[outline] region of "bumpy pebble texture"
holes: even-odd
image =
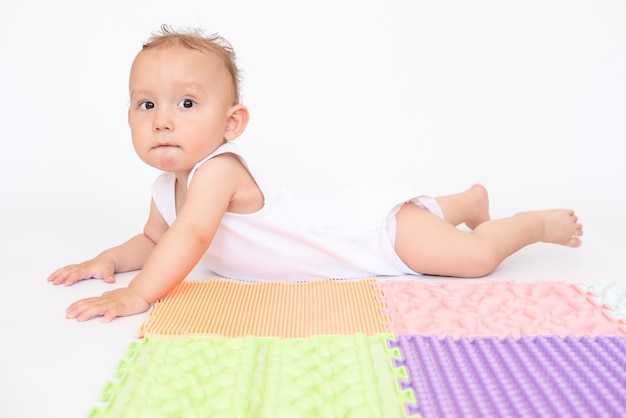
[[[584,290],[588,291],[593,300],[599,304],[604,305],[610,310],[611,315],[622,320],[626,321],[626,281],[622,282],[604,282],[585,284],[580,285]]]
[[[455,339],[451,337],[443,339],[433,336],[402,336],[392,346],[402,347],[405,359],[397,364],[408,368],[411,378],[402,387],[412,387],[416,394],[417,405],[409,411],[425,417],[474,417],[478,418],[527,417],[623,417],[626,410],[626,338],[605,336],[595,337],[574,337],[542,336],[514,338],[483,337]]]
[[[623,321],[611,316],[605,307],[597,303],[590,295],[575,284],[558,282],[482,282],[469,284],[465,282],[425,283],[416,281],[380,280],[379,285],[383,292],[392,324],[392,331],[397,334],[418,334],[459,337],[464,336],[489,336],[558,335],[562,336],[605,335],[626,335]]]

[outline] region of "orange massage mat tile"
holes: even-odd
[[[278,282],[243,282],[221,279],[206,281],[183,281],[165,297],[153,306],[139,332],[139,337],[180,337],[199,336],[240,337],[246,336],[292,338],[302,338],[317,335],[351,335],[356,333],[375,335],[389,332],[389,318],[386,313],[384,302],[375,278],[361,280],[335,280],[331,279],[292,283]]]

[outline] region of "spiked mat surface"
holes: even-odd
[[[380,290],[374,287],[375,279],[352,280],[324,280],[296,283],[272,282],[239,282],[228,280],[214,280],[206,282],[183,282],[149,312],[146,322],[140,331],[140,336],[179,336],[210,335],[226,337],[256,336],[293,338],[329,334],[346,334],[363,333],[367,335],[379,334],[388,332],[388,318],[383,316]]]
[[[152,308],[138,334],[146,338],[133,342],[102,394],[102,404],[93,409],[89,417],[406,417],[557,417],[568,416],[623,417],[626,410],[626,333],[624,311],[626,287],[618,282],[591,285],[553,282],[483,282],[459,281],[439,283],[369,278],[360,280],[322,280],[298,283],[246,282],[218,279],[206,282],[184,282]]]

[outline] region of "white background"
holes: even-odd
[[[285,1],[101,1],[3,1],[0,6],[0,213],[2,217],[0,264],[4,276],[0,302],[0,417],[86,416],[133,337],[144,316],[119,319],[105,326],[96,319],[83,324],[64,319],[64,308],[75,300],[113,288],[95,280],[68,288],[51,286],[45,279],[50,272],[65,264],[82,261],[140,231],[148,211],[150,186],[157,173],[134,156],[126,121],[128,69],[145,39],[163,23],[180,26],[198,26],[226,37],[234,44],[244,76],[243,99],[251,111],[250,125],[240,142],[255,164],[297,190],[321,190],[366,179],[385,178],[412,182],[427,194],[437,195],[459,191],[478,181],[486,185],[492,196],[492,216],[505,216],[526,208],[573,207],[585,224],[585,245],[575,250],[540,244],[516,253],[486,280],[554,280],[579,281],[624,280],[626,180],[626,4],[622,1],[340,1],[291,2]],[[125,285],[133,274],[118,276],[118,285]]]

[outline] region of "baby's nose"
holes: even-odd
[[[165,111],[161,110],[161,111],[155,113],[154,121],[153,126],[155,130],[160,131],[168,131],[173,129],[173,121],[169,113]]]

